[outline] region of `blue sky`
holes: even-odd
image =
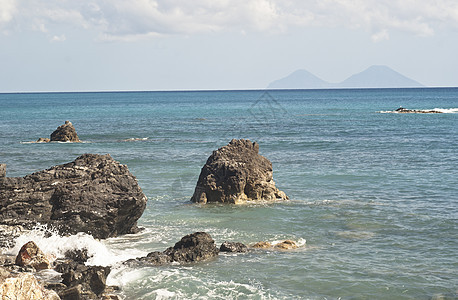
[[[403,74],[428,86],[458,86],[458,0],[404,0],[400,1],[376,0],[198,0],[129,0],[0,0],[0,92],[57,91],[148,90],[219,89],[263,89],[272,81],[281,78],[298,69],[305,69],[327,81],[338,82],[373,65],[386,65]]]

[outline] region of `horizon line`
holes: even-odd
[[[172,90],[174,89],[154,90],[91,90],[69,91],[12,91],[0,92],[0,94],[40,94],[77,93],[138,93],[161,92],[216,92],[239,91],[302,91],[325,90],[364,90],[395,89],[433,89],[454,88],[458,88],[458,86],[422,86],[418,87],[339,87],[317,88],[255,88],[233,89],[180,89]]]

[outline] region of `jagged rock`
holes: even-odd
[[[62,125],[57,128],[50,136],[50,141],[71,142],[81,142],[78,137],[75,129],[73,125],[70,121],[65,121],[65,124]]]
[[[81,294],[90,294],[92,293],[98,296],[104,292],[106,285],[106,279],[110,271],[110,267],[94,266],[86,266],[80,263],[75,269],[70,270],[62,275],[62,283],[69,287],[71,291],[68,289],[64,290],[61,294],[62,299],[68,293],[72,294],[78,292]]]
[[[39,248],[32,240],[22,246],[15,260],[15,264],[21,266],[32,266],[36,270],[50,269],[50,263],[43,252]]]
[[[229,242],[225,241],[220,247],[220,252],[224,252],[241,253],[246,252],[248,251],[248,247],[245,245],[241,243],[237,242]]]
[[[64,234],[74,234],[78,232],[86,232],[97,238],[104,238],[117,236],[122,234],[138,232],[137,222],[146,207],[146,198],[138,184],[136,179],[129,171],[127,167],[114,160],[110,155],[84,154],[72,162],[54,167],[22,177],[0,177],[0,224],[33,227],[37,222],[51,225]]]
[[[91,257],[88,253],[88,249],[86,248],[82,248],[84,249],[76,249],[70,250],[65,252],[64,255],[67,259],[69,259],[78,263],[85,263]]]
[[[172,247],[168,248],[163,252],[167,255],[170,256],[173,262],[186,263],[200,261],[209,259],[218,255],[219,250],[215,245],[214,241],[208,233],[202,232],[198,232],[185,236]]]
[[[217,256],[220,250],[215,246],[215,242],[208,233],[202,232],[195,232],[184,237],[172,247],[167,248],[165,251],[161,252],[155,251],[150,253],[145,257],[138,258],[134,260],[129,260],[124,263],[130,266],[136,266],[140,264],[146,264],[158,266],[174,262],[181,263],[189,263],[207,260]]]
[[[0,280],[0,299],[12,299],[43,300],[56,300],[60,299],[58,295],[53,291],[46,289],[39,284],[36,278],[32,274],[28,273],[21,273],[16,277],[12,277],[6,278],[2,283]]]
[[[6,177],[6,164],[0,164],[0,178]]]
[[[242,203],[248,200],[263,200],[272,201],[278,199],[284,200],[288,199],[285,193],[277,189],[272,177],[273,173],[271,161],[259,154],[259,146],[257,143],[242,139],[239,140],[233,139],[229,144],[213,152],[202,169],[193,195],[190,201],[201,203],[217,202],[226,203]]]

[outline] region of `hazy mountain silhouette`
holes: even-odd
[[[403,75],[386,66],[372,66],[367,69],[359,73],[353,75],[340,83],[329,83],[319,78],[305,70],[300,70],[296,71],[284,78],[274,81],[268,85],[267,89],[309,89],[332,88],[390,88],[413,87],[422,87],[422,84]]]
[[[305,70],[298,70],[281,79],[274,81],[269,84],[268,88],[273,89],[289,89],[287,88],[296,89],[319,88],[325,88],[329,87],[329,83],[321,79],[309,72]]]

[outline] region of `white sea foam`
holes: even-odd
[[[458,108],[436,108],[432,109],[415,109],[420,112],[424,112],[435,111],[443,113],[458,113]],[[379,113],[401,113],[395,110],[393,110],[391,111],[376,111]]]
[[[6,253],[16,256],[23,244],[33,240],[37,245],[45,254],[51,260],[64,257],[65,253],[70,250],[87,248],[90,257],[87,263],[89,265],[96,265],[105,266],[112,265],[118,262],[124,261],[129,259],[146,255],[144,252],[134,249],[124,250],[110,249],[106,241],[97,240],[90,235],[83,233],[79,233],[75,235],[65,236],[59,235],[56,230],[51,229],[44,225],[38,225],[32,230],[21,235],[15,240],[15,244],[12,248],[8,249]]]

